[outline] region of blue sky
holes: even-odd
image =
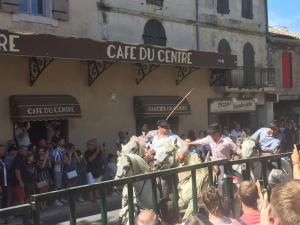
[[[281,26],[288,27],[290,31],[300,32],[300,0],[268,0],[269,8],[269,25],[274,26]]]

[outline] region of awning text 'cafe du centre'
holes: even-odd
[[[18,86],[17,90],[6,96],[5,102],[10,102],[10,118],[14,123],[28,121],[49,121],[58,120],[63,121],[73,118],[81,118],[76,122],[69,121],[75,130],[77,125],[83,130],[87,129],[91,132],[97,130],[96,126],[105,125],[106,122],[115,127],[112,131],[116,131],[118,125],[113,125],[109,120],[114,121],[121,115],[126,114],[126,126],[133,132],[145,121],[163,117],[171,111],[176,101],[195,85],[205,85],[198,82],[182,84],[183,80],[192,73],[199,70],[220,71],[236,69],[237,56],[224,54],[191,50],[178,49],[141,44],[130,44],[118,42],[100,41],[85,38],[67,37],[45,34],[14,32],[0,29],[0,57],[13,56],[8,61],[16,61],[16,57],[21,57],[23,61],[28,59],[27,68],[14,72],[23,75],[32,88],[28,92],[28,86]],[[193,115],[193,110],[197,111],[199,107],[194,106],[196,102],[189,102],[175,113],[175,117],[187,115]],[[121,105],[117,110],[106,95],[119,94],[116,102]],[[143,107],[149,101],[156,104],[143,108],[149,111],[150,115],[138,108],[138,104]],[[85,72],[87,85],[80,83]],[[62,81],[58,83],[52,83],[56,76]],[[75,131],[70,131],[71,136],[80,137]],[[82,66],[86,66],[86,70],[78,69],[78,63]],[[95,82],[101,75],[101,79],[95,88]],[[103,93],[107,89],[112,89],[111,93]],[[129,69],[127,65],[132,65],[136,70]],[[157,87],[157,91],[153,91],[153,86]],[[199,87],[199,93],[205,89]],[[210,90],[208,84],[204,87]],[[97,111],[93,116],[91,111]],[[84,90],[78,92],[78,88]],[[11,78],[6,79],[15,79],[8,74]],[[65,85],[63,80],[67,80]],[[1,84],[5,87],[5,82]]]

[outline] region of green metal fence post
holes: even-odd
[[[73,193],[70,193],[69,198],[69,215],[70,213],[69,219],[70,225],[76,225],[76,207],[75,198]]]
[[[282,168],[281,157],[279,157],[275,160],[277,160],[278,168],[279,169],[281,169]]]
[[[159,209],[158,211],[157,193],[157,187],[156,178],[152,178],[151,180],[152,194],[152,206],[155,213],[158,213]]]
[[[246,164],[246,169],[244,177],[245,180],[250,180],[251,179],[250,170],[250,164],[248,161]]]
[[[224,170],[223,187],[223,195],[226,206],[226,207],[232,211],[233,215],[235,215],[234,208],[234,204],[231,204],[234,202],[233,195],[233,184],[231,180],[231,177],[227,174],[229,174],[231,164],[227,163],[224,166]]]
[[[128,207],[129,213],[129,223],[130,225],[134,224],[134,204],[133,189],[133,185],[132,183],[128,183],[128,205],[129,209]]]
[[[208,172],[209,178],[208,176],[209,181],[209,185],[212,186],[213,186],[213,171],[212,166],[209,166],[208,168]]]
[[[36,198],[32,204],[33,217],[34,221],[34,225],[39,225],[41,224],[40,217],[40,209],[39,202],[37,202]]]
[[[176,174],[174,175],[172,175],[172,183],[173,199],[173,206],[176,212],[178,212],[178,217],[180,220],[180,215],[178,201],[178,177],[177,177],[178,175]]]
[[[107,212],[106,197],[106,189],[105,189],[101,192],[105,193],[101,195],[101,204],[100,202],[101,206],[101,223],[99,224],[103,225],[107,225],[108,224],[107,217]]]
[[[192,170],[191,172],[192,182],[192,190],[193,206],[193,211],[195,215],[198,211],[198,200],[197,202],[198,198],[197,190],[196,175],[196,170]]]
[[[262,174],[263,184],[264,188],[266,188],[268,184],[267,177],[267,162],[269,161],[265,160],[263,160],[261,161],[262,165]]]

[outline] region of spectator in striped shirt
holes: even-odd
[[[57,144],[56,142],[57,147],[55,148],[53,152],[54,170],[54,181],[55,189],[58,190],[62,188],[62,184],[63,168],[63,160],[65,153],[66,155],[65,144],[65,139],[62,137],[61,137],[57,139]],[[57,206],[62,206],[63,204],[61,201],[57,200],[55,202],[56,207]]]

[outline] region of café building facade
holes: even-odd
[[[87,139],[94,138],[106,143],[110,149],[114,149],[118,130],[128,131],[130,135],[138,133],[143,124],[148,124],[149,128],[155,128],[156,121],[166,117],[188,91],[193,90],[191,94],[176,111],[170,120],[172,130],[178,134],[185,133],[190,129],[200,130],[207,126],[210,109],[208,99],[222,97],[209,84],[209,80],[212,74],[235,69],[238,57],[226,54],[162,47],[151,45],[137,45],[118,42],[100,41],[84,38],[66,37],[47,34],[22,33],[0,30],[0,66],[1,70],[0,95],[0,121],[2,126],[0,130],[0,137],[2,142],[13,138],[14,125],[20,122],[31,122],[30,133],[34,142],[43,137],[45,131],[43,127],[50,121],[58,121],[66,137],[79,148],[83,149]]]

